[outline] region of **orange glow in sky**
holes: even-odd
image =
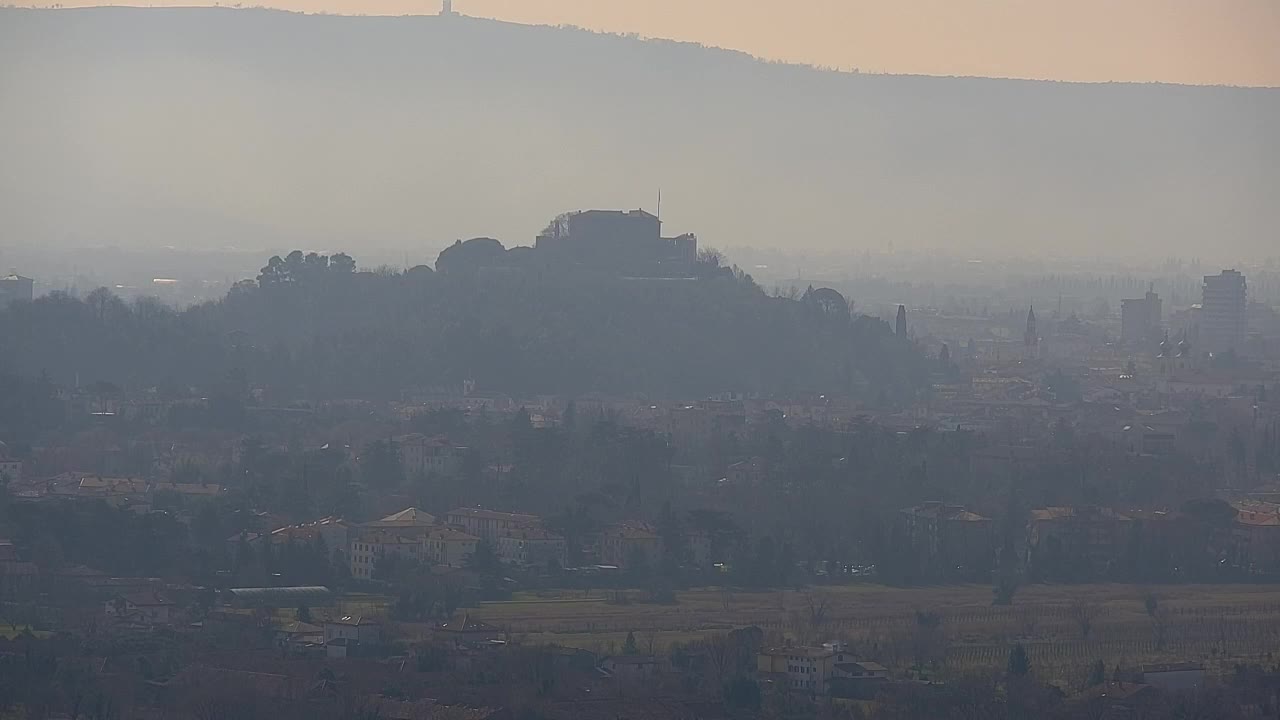
[[[454,0],[455,11],[468,15],[535,24],[569,24],[599,30],[692,41],[745,51],[766,58],[875,72],[941,75],[966,75],[1084,81],[1150,81],[1280,87],[1280,0],[777,0]],[[260,4],[295,11],[355,14],[434,14],[441,5],[433,0],[268,0]],[[62,0],[62,7],[113,4],[164,6],[215,4],[178,0],[116,3]]]

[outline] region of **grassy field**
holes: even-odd
[[[1222,586],[1142,586],[1112,584],[1067,586],[1027,586],[1020,590],[1012,607],[992,607],[989,585],[901,588],[864,585],[767,592],[742,592],[708,588],[678,593],[676,604],[660,605],[618,601],[598,591],[587,597],[581,591],[521,596],[510,602],[485,603],[472,614],[528,641],[542,641],[606,652],[620,648],[628,632],[634,631],[642,648],[664,649],[674,642],[684,642],[753,624],[764,629],[771,641],[818,642],[835,638],[848,640],[858,654],[902,671],[914,665],[922,657],[931,657],[941,674],[1004,666],[1013,643],[1025,644],[1039,673],[1069,682],[1095,660],[1102,659],[1110,667],[1160,661],[1197,661],[1221,669],[1239,661],[1264,662],[1280,645],[1280,588],[1254,585]],[[935,630],[921,629],[916,613],[933,613],[941,620]],[[1149,613],[1144,599],[1151,594],[1158,600],[1154,616]]]
[[[0,638],[11,640],[18,638],[25,632],[30,631],[34,637],[43,639],[53,636],[51,632],[30,629],[24,625],[14,625],[0,624]]]

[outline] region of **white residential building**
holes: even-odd
[[[446,516],[446,523],[495,545],[499,538],[513,531],[539,526],[542,519],[536,515],[495,511],[481,508],[459,508],[449,512]]]
[[[475,552],[481,538],[447,527],[434,528],[422,538],[422,555],[425,560],[433,564],[451,567],[460,567],[466,564]]]
[[[420,434],[410,434],[392,438],[397,446],[403,470],[407,476],[411,478],[423,475],[450,475],[457,472],[460,460],[460,449],[443,437],[430,437]]]
[[[566,564],[567,548],[565,538],[537,527],[512,530],[498,538],[496,550],[500,560],[505,563],[521,566],[544,567],[551,561],[562,567]]]
[[[390,530],[383,531],[363,533],[350,543],[349,564],[352,577],[359,579],[371,579],[379,561],[388,557],[397,557],[414,562],[423,561],[423,538],[415,536],[406,536]]]

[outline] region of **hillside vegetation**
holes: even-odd
[[[217,388],[234,375],[236,382],[269,387],[276,401],[306,398],[394,398],[407,390],[475,380],[481,390],[517,393],[644,393],[659,397],[695,397],[723,391],[850,393],[882,403],[910,397],[927,375],[927,361],[908,342],[893,335],[885,323],[812,300],[769,296],[743,272],[720,268],[691,280],[627,279],[573,272],[439,274],[424,266],[404,272],[355,272],[352,259],[296,253],[267,265],[258,280],[239,283],[223,300],[176,311],[148,298],[127,304],[103,288],[80,300],[58,293],[0,311],[0,336],[13,339],[0,354],[0,367],[30,377],[46,372],[54,382],[106,382],[124,388],[182,392],[185,387]]]

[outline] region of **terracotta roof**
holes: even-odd
[[[1258,501],[1237,501],[1229,504],[1237,511],[1236,521],[1241,524],[1252,526],[1271,526],[1280,525],[1280,505]]]
[[[1257,511],[1250,510],[1248,511],[1240,511],[1236,518],[1237,522],[1243,525],[1259,527],[1270,526],[1280,526],[1280,515]]]
[[[1049,520],[1072,519],[1088,520],[1095,519],[1105,519],[1125,521],[1130,518],[1110,508],[1100,507],[1087,508],[1083,507],[1045,507],[1031,510],[1031,519],[1043,521]]]
[[[134,478],[118,478],[91,476],[87,476],[80,479],[78,487],[81,493],[98,494],[144,494],[149,486],[145,480]]]

